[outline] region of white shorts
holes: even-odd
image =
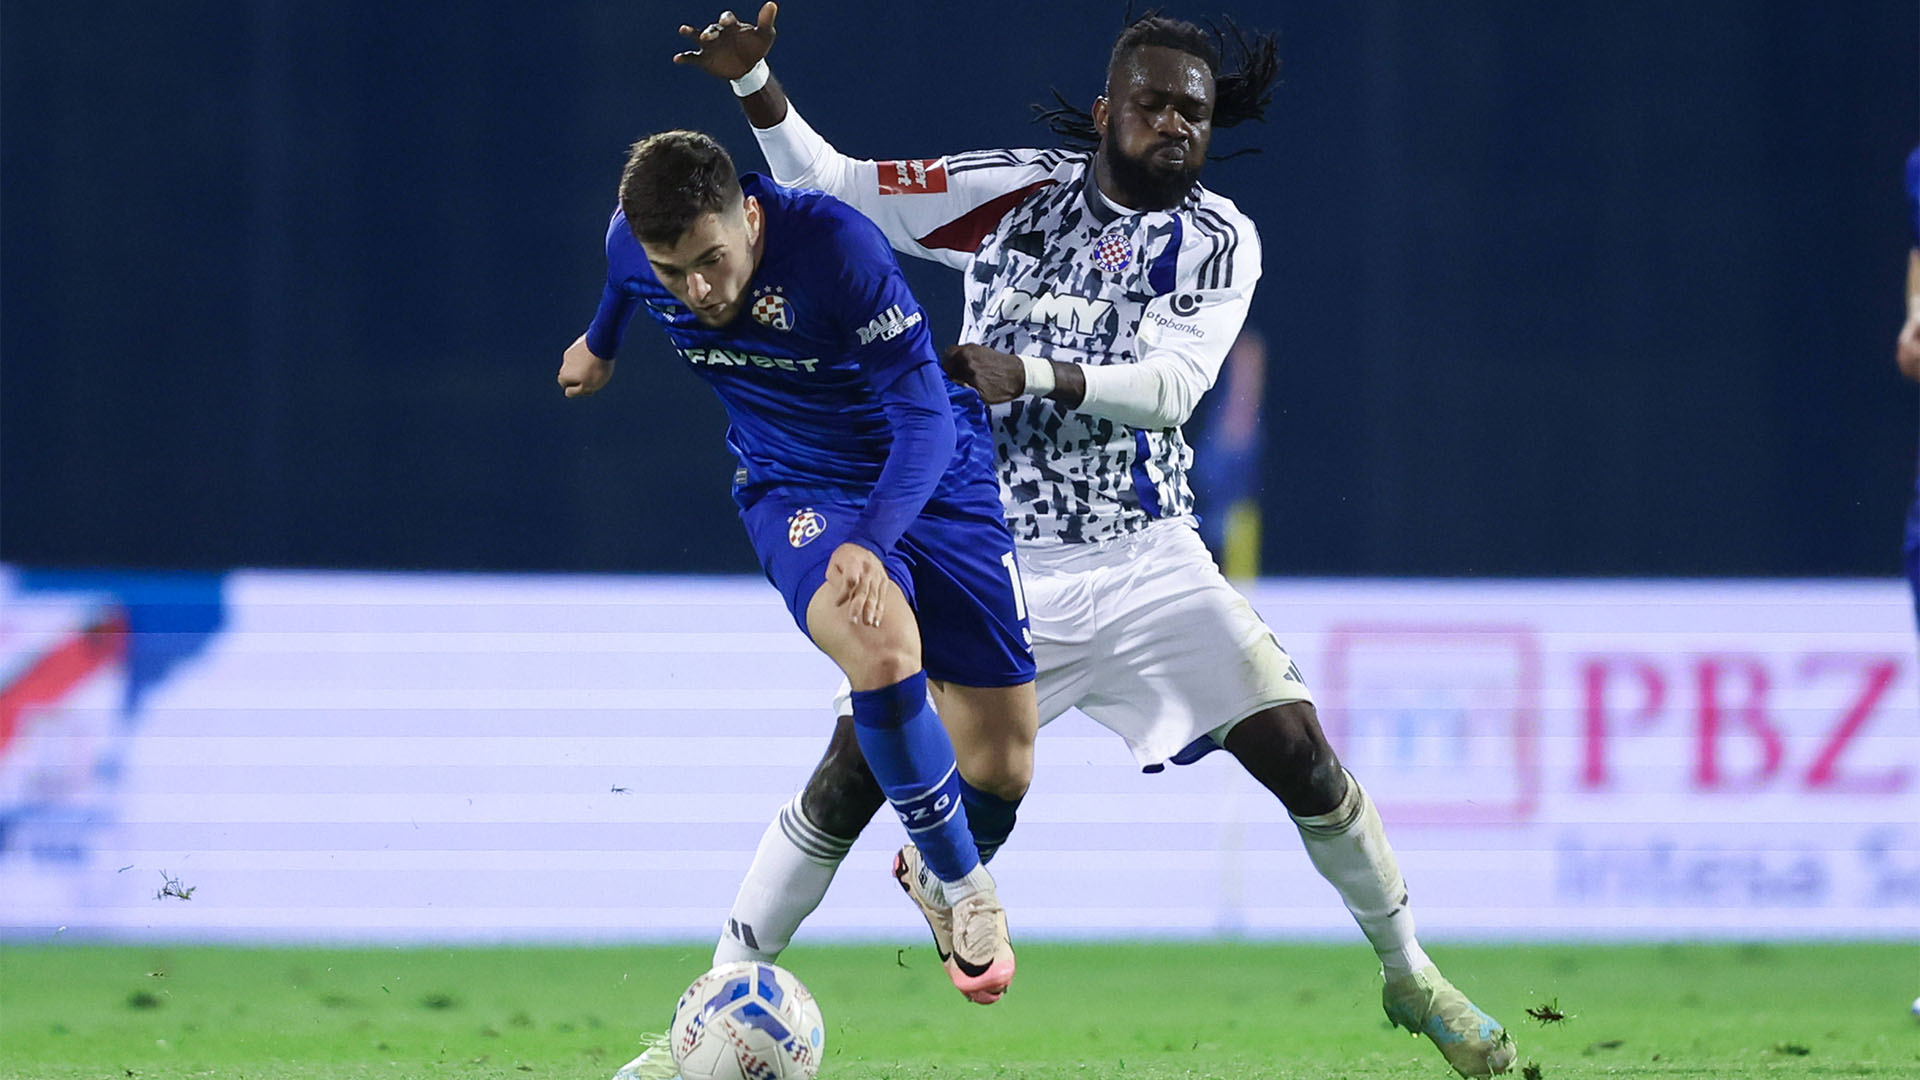
[[[1123,738],[1142,767],[1158,767],[1206,735],[1221,743],[1234,724],[1268,707],[1313,699],[1294,663],[1248,602],[1224,579],[1195,530],[1184,520],[1168,520],[1106,544],[1017,545],[1033,640],[1040,724],[1044,725],[1075,707]],[[844,682],[835,705],[840,716],[850,712],[850,694]]]
[[[1266,707],[1313,699],[1296,666],[1249,603],[1223,577],[1200,538],[1186,520],[1162,521],[1130,536],[1102,544],[1021,545],[1017,546],[1034,638],[1040,723],[1044,725],[1074,706],[1123,738],[1142,767],[1162,764],[1204,735],[1222,743],[1231,726]]]

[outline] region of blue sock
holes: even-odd
[[[856,738],[869,767],[931,870],[943,881],[959,881],[981,863],[970,833],[951,742],[937,714],[927,701],[925,672],[919,672],[898,683],[881,689],[851,693]]]
[[[1009,801],[991,793],[975,788],[961,778],[962,797],[970,830],[982,861],[988,862],[1009,837],[1014,828],[1020,799]]]

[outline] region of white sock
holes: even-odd
[[[938,888],[928,890],[931,898],[937,903],[943,901],[949,907],[980,892],[992,892],[996,886],[984,863],[980,863],[964,877],[956,881],[941,881]]]
[[[1409,974],[1431,963],[1417,941],[1407,891],[1376,808],[1357,780],[1347,773],[1348,790],[1339,805],[1327,814],[1294,818],[1310,858],[1318,871],[1333,885],[1380,958],[1385,977]]]
[[[714,965],[743,960],[775,962],[805,918],[817,907],[855,840],[830,836],[806,818],[797,795],[767,828],[737,894],[714,954]]]

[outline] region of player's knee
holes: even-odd
[[[906,643],[886,641],[864,648],[846,664],[847,674],[856,689],[877,689],[896,685],[922,670],[919,652]]]
[[[1018,800],[1024,796],[1033,778],[1034,764],[1033,747],[1030,742],[1023,745],[1010,745],[1002,759],[998,777],[999,785],[993,793],[1007,800]]]
[[[1246,719],[1229,733],[1226,746],[1259,781],[1283,801],[1293,813],[1313,814],[1331,810],[1344,793],[1344,773],[1336,754],[1326,740],[1311,702],[1295,702],[1265,710]]]
[[[1295,780],[1297,785],[1309,791],[1322,792],[1341,787],[1342,770],[1336,755],[1325,737],[1313,705],[1308,702],[1294,702],[1276,709],[1277,758],[1284,772]]]
[[[1023,798],[1032,780],[1034,765],[1033,742],[1009,736],[990,737],[973,729],[966,738],[955,740],[956,759],[962,775],[972,787],[1008,801],[1018,801]]]
[[[1024,798],[1032,780],[1032,764],[1030,756],[1024,764],[1002,760],[964,770],[962,774],[970,786],[1006,801],[1017,802]]]

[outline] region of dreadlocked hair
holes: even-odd
[[[1129,6],[1129,22],[1116,41],[1109,59],[1109,70],[1138,49],[1158,45],[1188,54],[1204,62],[1217,85],[1212,125],[1224,129],[1252,120],[1264,120],[1280,70],[1277,33],[1245,31],[1229,17],[1201,26],[1191,22],[1165,17],[1155,9],[1134,20]],[[1092,150],[1100,140],[1091,113],[1072,104],[1057,88],[1052,90],[1055,106],[1032,105],[1035,122],[1042,122],[1074,149]],[[1218,161],[1258,151],[1256,147],[1213,158]],[[1230,56],[1234,68],[1222,75],[1222,68]]]

